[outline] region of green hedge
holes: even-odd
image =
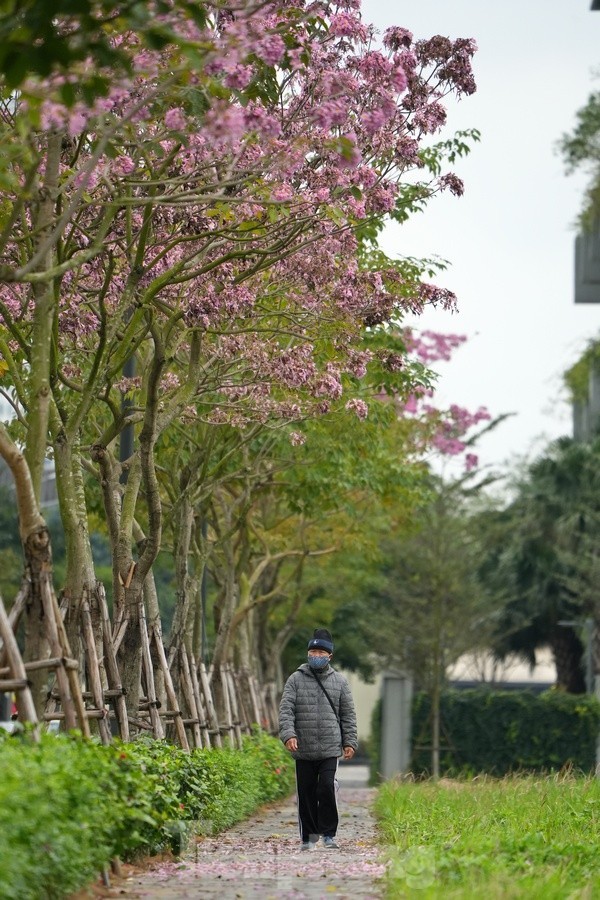
[[[443,692],[441,706],[441,769],[445,774],[483,772],[498,776],[517,771],[537,772],[557,770],[569,765],[586,773],[592,772],[595,765],[596,742],[600,726],[600,705],[595,698],[585,695],[571,695],[556,691],[548,691],[537,695],[528,691],[496,691],[480,688],[464,690],[451,689]],[[425,693],[417,693],[413,706],[413,747],[431,744],[430,701]],[[431,749],[414,749],[412,769],[417,774],[429,772],[431,765]]]
[[[243,750],[196,750],[188,754],[164,742],[146,741],[105,746],[71,737],[45,735],[37,746],[21,735],[0,737],[0,897],[17,897],[21,900],[47,900],[64,897],[95,878],[104,865],[115,856],[125,859],[166,849],[178,850],[189,831],[216,833],[248,815],[260,805],[290,794],[294,784],[293,761],[280,742],[260,732],[245,740]]]
[[[593,772],[595,766],[596,742],[600,729],[600,702],[588,695],[573,695],[551,690],[538,695],[528,691],[495,691],[488,688],[462,690],[450,689],[443,692],[441,707],[441,771],[445,775],[486,773],[498,775],[521,771],[534,772],[557,770],[569,765],[586,773]],[[427,693],[416,693],[413,703],[412,738],[413,749],[411,770],[416,774],[429,774],[431,767],[431,749],[430,702]],[[376,784],[380,780],[381,726],[381,700],[373,708],[369,749],[371,783]]]

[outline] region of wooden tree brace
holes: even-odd
[[[6,680],[21,683],[17,691],[17,709],[22,720],[30,722],[37,726],[38,719],[31,692],[29,688],[26,673],[10,619],[7,614],[1,596],[0,599],[0,634],[3,640],[5,653],[13,678]],[[36,743],[39,739],[38,730],[36,726],[31,734]]]
[[[165,652],[164,645],[161,634],[155,623],[153,623],[150,630],[156,649],[163,674],[166,694],[168,702],[176,709],[178,701],[174,687],[171,674]],[[174,718],[174,723],[180,745],[182,749],[189,752],[190,749],[184,724],[180,713]]]
[[[6,692],[23,690],[31,687],[31,683],[26,679],[2,679],[0,682],[0,691],[6,691]]]
[[[157,699],[153,700],[147,700],[145,699],[140,702],[140,710],[144,710],[153,707],[156,709],[161,709],[162,705],[161,701]]]
[[[85,648],[87,653],[87,668],[94,705],[98,709],[105,709],[104,687],[102,681],[90,609],[88,602],[85,598],[82,604],[81,615]],[[108,745],[111,741],[111,733],[107,720],[107,715],[100,719],[98,728],[103,744]]]
[[[78,670],[79,666],[77,660],[65,657],[54,657],[46,659],[30,661],[23,664],[27,672],[43,669],[49,669],[61,667],[69,669]],[[10,673],[10,667],[4,667],[0,669],[0,676]]]
[[[108,717],[108,711],[104,709],[96,709],[90,708],[85,710],[85,714],[86,718],[99,719],[104,719]],[[61,711],[62,712],[48,712],[43,714],[44,721],[61,720],[65,719],[65,713]]]
[[[148,708],[154,731],[155,738],[159,740],[164,738],[165,734],[161,720],[158,713],[154,674],[151,656],[150,641],[145,612],[145,607],[143,602],[140,608],[139,623],[142,654],[142,670],[146,686],[146,693],[148,700],[147,708]]]
[[[138,728],[148,731],[153,732],[154,730],[153,725],[148,722],[143,721],[132,717],[128,717],[129,724],[133,725]]]

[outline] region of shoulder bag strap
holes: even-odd
[[[341,727],[340,718],[338,713],[331,698],[323,684],[319,678],[315,673],[311,671],[311,675],[315,678],[319,686],[325,695],[333,711],[339,726]]]

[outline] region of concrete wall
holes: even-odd
[[[362,742],[366,741],[370,735],[371,729],[371,718],[373,709],[381,693],[381,676],[378,676],[373,684],[367,684],[355,673],[344,672],[352,691],[357,714],[358,732],[359,740]]]

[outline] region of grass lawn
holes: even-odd
[[[394,900],[405,897],[486,899],[537,898],[541,900],[572,900],[600,898],[600,779],[550,776],[474,780],[406,783],[391,781],[381,787],[375,809],[390,859],[388,878],[388,896]]]

